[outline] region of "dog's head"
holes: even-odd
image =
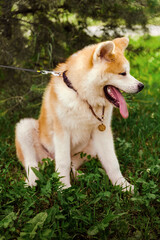
[[[93,54],[93,63],[91,71],[88,73],[88,77],[89,83],[93,83],[93,88],[98,94],[102,97],[107,99],[107,101],[120,109],[120,112],[123,118],[127,118],[128,114],[127,105],[120,91],[121,90],[127,93],[137,93],[143,89],[144,85],[140,82],[130,75],[130,66],[128,60],[124,57],[124,52],[129,43],[129,39],[125,37],[121,38],[117,38],[112,41],[108,41],[100,43],[95,47]]]

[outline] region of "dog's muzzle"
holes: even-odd
[[[143,87],[144,89],[144,84],[143,83],[139,83],[138,86],[138,92],[142,91]]]

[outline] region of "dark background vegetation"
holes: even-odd
[[[117,27],[121,26],[133,29],[136,24],[140,24],[144,29],[150,16],[154,17],[159,11],[158,0],[153,0],[149,1],[145,0],[137,1],[139,0],[107,0],[80,0],[82,1],[68,0],[53,1],[45,0],[7,0],[9,1],[1,0],[0,11],[0,42],[1,46],[0,57],[0,61],[5,64],[14,65],[23,65],[33,67],[41,66],[42,67],[52,68],[58,63],[65,60],[67,56],[78,49],[80,49],[90,43],[101,40],[100,39],[90,38],[84,31],[87,27],[89,23],[89,19],[98,20],[104,23],[104,34],[102,39],[106,39],[110,38],[107,30],[111,29],[118,35],[116,31]]]
[[[0,240],[22,239],[26,240],[31,239],[44,240],[49,239],[97,239],[124,240],[159,239],[160,231],[160,197],[159,192],[160,160],[160,126],[159,122],[160,116],[160,84],[159,80],[160,64],[160,37],[150,37],[146,35],[138,40],[131,39],[126,54],[131,63],[131,74],[145,84],[145,89],[135,96],[125,95],[131,116],[126,120],[122,119],[118,111],[114,110],[113,125],[116,151],[118,156],[122,172],[127,179],[135,186],[135,194],[123,193],[119,187],[113,187],[98,160],[82,154],[84,158],[92,159],[80,169],[85,173],[76,181],[72,178],[72,188],[60,192],[60,183],[58,179],[58,174],[54,172],[54,162],[49,160],[44,161],[37,176],[41,179],[37,183],[37,187],[29,188],[24,187],[24,170],[16,158],[14,142],[14,133],[15,123],[24,117],[38,117],[43,91],[49,80],[50,76],[41,75],[20,71],[0,68]],[[159,19],[160,4],[158,0],[78,0],[0,0],[0,64],[35,69],[53,69],[57,63],[62,62],[72,53],[89,44],[119,36],[118,28],[134,30],[137,26],[142,28],[147,34],[147,24],[154,19]],[[104,31],[102,37],[90,36],[86,31],[89,25],[100,25]],[[109,30],[113,30],[112,37]]]

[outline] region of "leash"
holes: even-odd
[[[32,72],[42,74],[51,74],[55,76],[59,76],[59,77],[63,75],[61,74],[63,73],[55,71],[43,70],[37,70],[22,68],[10,66],[0,65],[1,68],[5,68],[10,69],[18,70]]]

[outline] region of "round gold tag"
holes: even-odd
[[[105,131],[106,127],[103,123],[98,126],[99,131]]]

